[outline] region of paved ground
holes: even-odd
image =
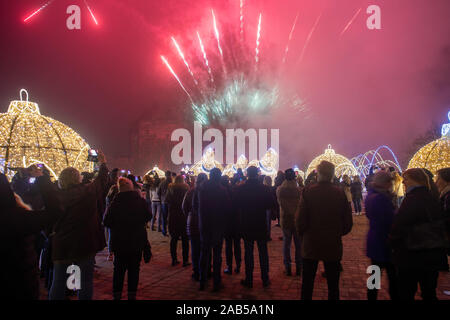
[[[283,275],[282,250],[281,231],[279,227],[272,227],[272,234],[273,241],[269,242],[270,276],[272,284],[269,288],[263,289],[259,271],[259,262],[255,260],[255,269],[253,289],[242,288],[239,281],[244,277],[243,273],[230,275],[223,274],[224,290],[218,293],[211,292],[212,284],[204,291],[199,291],[197,283],[191,280],[191,266],[184,268],[180,265],[172,267],[169,249],[169,238],[163,237],[161,233],[149,231],[149,238],[152,246],[153,258],[149,264],[142,264],[137,298],[150,300],[175,299],[275,299],[299,299],[300,295],[301,278],[294,276],[290,277]],[[366,216],[354,216],[354,228],[351,233],[344,237],[344,257],[342,263],[344,271],[341,275],[341,299],[345,300],[366,299],[366,282],[367,278],[366,269],[370,262],[365,256],[365,238],[368,227]],[[94,298],[102,300],[112,299],[112,279],[113,269],[112,262],[106,261],[107,251],[98,254],[96,260],[100,267],[95,274],[94,287]],[[314,290],[314,299],[327,299],[326,279],[321,276],[324,267],[320,263]],[[439,299],[450,300],[450,296],[445,296],[442,290],[450,290],[450,273],[441,273],[439,277],[438,292]],[[383,274],[381,291],[378,299],[388,299],[386,274]],[[181,260],[181,243],[179,243],[179,260]],[[126,299],[126,281],[123,292]],[[43,290],[41,298],[45,299],[45,294]],[[255,257],[259,256],[255,251]]]

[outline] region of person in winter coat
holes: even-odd
[[[245,255],[245,267],[246,277],[240,282],[243,286],[251,288],[253,285],[253,279],[254,259],[253,254],[255,240],[257,244],[260,260],[261,276],[264,288],[270,286],[269,275],[269,261],[267,245],[268,238],[267,227],[267,220],[266,215],[267,210],[275,208],[276,204],[270,190],[258,181],[258,169],[251,165],[247,170],[247,180],[244,184],[237,187],[233,198],[235,202],[236,207],[239,212],[241,219],[241,228],[244,241]]]
[[[150,212],[151,210],[151,199],[150,190],[152,186],[154,183],[154,178],[149,175],[145,175],[143,179],[143,183],[142,185],[141,192],[148,205]]]
[[[351,207],[352,200],[351,185],[351,181],[349,176],[348,175],[344,175],[342,178],[341,186],[344,191],[345,194],[350,205]]]
[[[390,240],[393,250],[393,261],[397,269],[400,298],[404,300],[414,300],[417,289],[417,283],[420,283],[422,299],[427,300],[436,300],[436,289],[439,272],[447,263],[444,235],[438,233],[437,228],[431,225],[430,221],[443,222],[444,217],[439,202],[432,194],[428,176],[423,169],[407,169],[403,174],[403,184],[405,185],[406,195],[394,219],[390,235]]]
[[[134,189],[133,182],[126,178],[122,177],[118,180],[118,188],[119,192],[107,209],[104,220],[104,225],[111,229],[111,248],[114,253],[113,294],[114,300],[120,300],[122,296],[123,283],[126,271],[128,271],[128,300],[135,300],[139,279],[140,262],[141,262],[144,250],[148,242],[146,228],[146,223],[152,218],[147,203]]]
[[[95,258],[96,253],[104,248],[104,235],[100,231],[100,221],[97,208],[98,198],[103,196],[107,184],[108,172],[105,158],[102,152],[97,152],[100,165],[98,175],[92,183],[85,185],[81,184],[81,175],[77,169],[70,167],[63,170],[59,176],[58,183],[61,190],[59,192],[65,212],[57,222],[54,227],[52,259],[54,263],[53,281],[49,296],[50,300],[61,300],[65,298],[67,271],[68,266],[74,264],[81,268],[81,289],[77,292],[80,300],[91,300],[93,293],[93,277]]]
[[[39,281],[38,260],[35,249],[34,234],[49,227],[63,214],[62,208],[54,186],[47,175],[36,178],[35,186],[39,191],[42,196],[45,207],[45,210],[31,211],[30,207],[24,203],[18,195],[14,194],[8,181],[4,174],[0,174],[0,224],[2,228],[0,235],[0,254],[2,261],[0,264],[0,278],[2,289],[0,292],[0,299],[5,300],[35,300],[39,299]]]
[[[285,272],[287,276],[292,276],[291,265],[291,246],[292,240],[294,241],[295,251],[296,275],[300,275],[301,271],[301,265],[302,261],[301,254],[301,240],[295,228],[295,215],[299,205],[301,192],[301,188],[298,187],[295,178],[295,172],[291,169],[286,169],[285,174],[286,180],[276,190],[277,197],[280,208],[281,227],[283,232],[283,260],[285,267]]]
[[[361,203],[362,199],[362,184],[358,175],[357,175],[353,177],[353,180],[350,186],[351,196],[353,203],[356,215],[360,215],[362,211]]]
[[[276,193],[277,187],[273,186],[272,183],[272,178],[269,176],[264,176],[263,180],[262,181],[263,185],[268,189],[273,199],[273,202],[276,203],[275,207],[267,210],[266,215],[267,223],[268,241],[272,241],[271,234],[272,219],[276,218],[278,213],[276,208],[280,209],[276,198],[277,197]]]
[[[199,227],[198,208],[194,210],[193,202],[194,204],[194,198],[197,198],[199,189],[204,182],[208,180],[208,176],[204,173],[200,173],[197,178],[196,182],[195,187],[191,188],[186,194],[183,200],[182,207],[184,213],[187,218],[187,234],[190,240],[191,248],[191,258],[193,271],[192,278],[193,280],[198,281],[200,280],[200,249],[201,251],[200,238]]]
[[[444,168],[437,171],[436,184],[440,194],[441,207],[444,213],[446,222],[446,227],[448,238],[450,240],[450,168]],[[450,248],[449,253],[450,255]]]
[[[170,242],[170,249],[172,260],[172,266],[179,264],[177,257],[177,244],[179,239],[181,238],[182,244],[183,268],[184,267],[189,265],[189,241],[186,228],[187,218],[184,214],[182,208],[182,203],[185,195],[189,189],[189,186],[184,181],[183,176],[177,176],[174,183],[169,185],[167,195],[165,199],[168,205],[169,214],[168,217],[168,223],[169,233],[171,237]]]
[[[229,195],[228,191],[220,184],[221,176],[221,171],[217,168],[213,168],[210,172],[210,178],[201,185],[198,195],[198,202],[194,202],[194,210],[198,210],[199,218],[199,227],[201,242],[200,269],[200,290],[205,290],[210,259],[212,250],[213,256],[213,282],[214,284],[213,291],[217,291],[221,290],[223,286],[221,280],[222,250],[222,245],[228,219],[227,215],[231,210]]]
[[[340,260],[342,259],[343,249],[341,237],[350,232],[352,227],[352,210],[344,191],[331,183],[334,176],[335,166],[331,163],[327,161],[323,161],[317,166],[318,178],[318,183],[309,186],[303,189],[299,207],[296,214],[296,227],[299,234],[302,238],[302,247],[303,269],[301,297],[304,300],[312,300],[314,281],[317,270],[318,262],[323,260],[327,277],[328,291],[328,298],[331,300],[339,300],[339,292]]]
[[[105,199],[105,212],[106,214],[106,210],[112,202],[115,196],[118,192],[117,182],[119,177],[119,169],[115,167],[109,174],[107,189]],[[111,250],[110,241],[111,237],[109,228],[105,227],[105,235],[107,242],[106,242],[108,249],[108,255],[106,260],[108,261],[112,261],[113,259],[113,254]],[[102,219],[103,222],[104,217],[104,213]]]
[[[154,231],[155,229],[154,225],[157,218],[157,223],[158,225],[157,230],[158,232],[162,232],[162,224],[163,220],[161,212],[161,202],[159,194],[159,190],[161,181],[158,177],[154,177],[153,183],[150,188],[150,193],[151,207],[152,215],[151,226],[151,230]]]
[[[277,172],[277,176],[275,177],[274,184],[274,190],[275,190],[283,183],[285,179],[284,172],[280,170]],[[277,201],[275,201],[276,205],[275,207],[277,223],[275,226],[279,227],[280,225],[280,209]],[[277,191],[273,192],[276,193],[276,192]],[[275,196],[276,198],[276,195]]]
[[[165,174],[165,178],[161,181],[160,186],[157,193],[161,202],[162,225],[162,232],[163,236],[168,236],[167,233],[168,210],[168,204],[166,200],[169,185],[172,183],[172,172],[170,171],[166,171]]]
[[[391,172],[391,174],[393,178],[393,193],[395,197],[394,198],[395,202],[394,203],[395,208],[398,209],[400,206],[405,194],[401,175],[396,171]]]
[[[226,267],[224,273],[231,275],[232,273],[233,259],[233,255],[236,263],[235,273],[239,273],[241,265],[241,238],[239,226],[240,225],[239,218],[234,208],[230,205],[230,211],[227,215],[227,227],[225,233],[225,243],[226,263]],[[231,203],[233,202],[233,188],[230,184],[229,178],[226,175],[221,177],[221,182],[227,191],[230,199]]]
[[[376,265],[381,269],[385,269],[387,273],[389,281],[389,292],[391,300],[398,300],[399,296],[395,268],[392,262],[391,253],[391,249],[388,243],[388,236],[391,229],[395,211],[392,201],[393,178],[388,172],[377,172],[372,179],[372,185],[365,200],[366,215],[369,220],[369,230],[367,236],[367,255],[371,260],[371,265]],[[368,289],[368,300],[377,300],[378,289]]]

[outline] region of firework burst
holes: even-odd
[[[165,57],[161,56],[163,62],[190,100],[195,122],[199,121],[204,125],[224,125],[231,122],[245,121],[256,115],[269,116],[272,110],[284,106],[290,106],[292,110],[305,111],[305,106],[303,101],[297,94],[293,94],[283,86],[279,77],[282,65],[288,64],[287,56],[297,23],[299,14],[296,15],[292,26],[288,32],[287,42],[280,52],[281,60],[265,58],[266,52],[264,32],[263,14],[259,13],[255,27],[256,36],[250,45],[244,42],[244,0],[239,4],[239,23],[237,27],[221,25],[217,12],[211,9],[211,26],[208,35],[204,30],[201,37],[197,30],[194,35],[199,44],[183,52],[172,36],[171,40],[174,45],[174,51],[183,62],[185,70],[182,74],[178,75]],[[301,59],[320,19],[320,15],[308,36],[301,53]],[[188,74],[191,79],[184,77]],[[197,50],[198,54],[191,54]]]
[[[34,17],[39,14],[56,0],[49,0],[48,2],[44,3],[41,7],[34,11],[25,18],[24,17],[23,22],[27,23],[31,21],[33,17]],[[95,16],[93,11],[89,5],[87,1],[88,0],[83,0],[84,3],[89,12],[90,15],[94,23],[97,25],[99,24],[96,17]]]

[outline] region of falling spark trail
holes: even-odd
[[[97,19],[96,18],[86,0],[84,0],[84,2],[89,11],[92,18],[95,24],[98,25]]]
[[[341,33],[340,36],[341,37],[347,30],[356,18],[362,9],[363,8],[359,8],[359,9],[348,23]]]
[[[213,19],[213,23],[214,31],[218,46],[218,49],[221,57],[222,67],[225,74],[226,75],[227,73],[224,60],[223,53],[220,43],[220,37],[219,32],[217,26],[215,15],[213,10],[211,10]]]
[[[260,41],[261,25],[262,15],[260,12],[259,19],[257,33],[256,45],[255,54],[256,69],[258,68],[259,56],[259,49]]]
[[[194,75],[188,63],[185,58],[183,53],[180,47],[176,41],[174,37],[171,37],[172,40],[180,56],[184,62],[188,70],[188,71],[192,77],[195,84],[198,86],[198,83],[194,76]]]
[[[203,43],[200,36],[199,32],[197,30],[197,34],[200,46],[202,52],[206,67],[207,67],[208,73],[210,77],[211,82],[214,83],[214,79],[212,73],[211,68],[210,68],[206,53],[204,48]]]
[[[49,1],[43,5],[26,18],[25,17],[24,22],[26,22],[31,18],[43,10],[55,0],[51,0]]]
[[[282,62],[283,65],[286,61],[287,56],[289,49],[289,45],[292,38],[293,33],[295,29],[297,21],[299,14],[298,12],[294,21],[293,25],[288,38],[288,42],[285,49],[285,52]]]
[[[242,44],[244,41],[244,0],[240,0],[240,38]]]
[[[167,67],[174,77],[178,82],[181,87],[187,95],[193,104],[194,104],[194,102],[191,96],[186,89],[170,65],[165,57],[161,55],[161,58],[163,62]]]
[[[220,53],[221,57],[223,57],[223,52],[220,43],[220,39],[219,32],[217,26],[215,17],[214,12],[215,11],[211,10],[212,11],[213,23],[214,30],[217,41],[219,53]]]
[[[321,17],[322,13],[321,13],[317,19],[313,27],[308,35],[303,48],[299,59],[297,63],[297,65],[302,62],[303,57],[310,40],[312,35],[314,32]]]

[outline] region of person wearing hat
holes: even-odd
[[[388,244],[388,237],[393,221],[395,210],[392,200],[394,196],[392,192],[393,186],[393,178],[391,174],[383,171],[379,171],[373,176],[370,188],[367,196],[365,200],[366,215],[369,220],[369,230],[367,236],[367,255],[371,260],[371,264],[377,266],[381,269],[385,269],[387,273],[389,282],[389,293],[392,300],[398,300],[398,293],[395,269],[391,259],[391,250]],[[368,289],[367,296],[368,300],[377,300],[378,288]]]

